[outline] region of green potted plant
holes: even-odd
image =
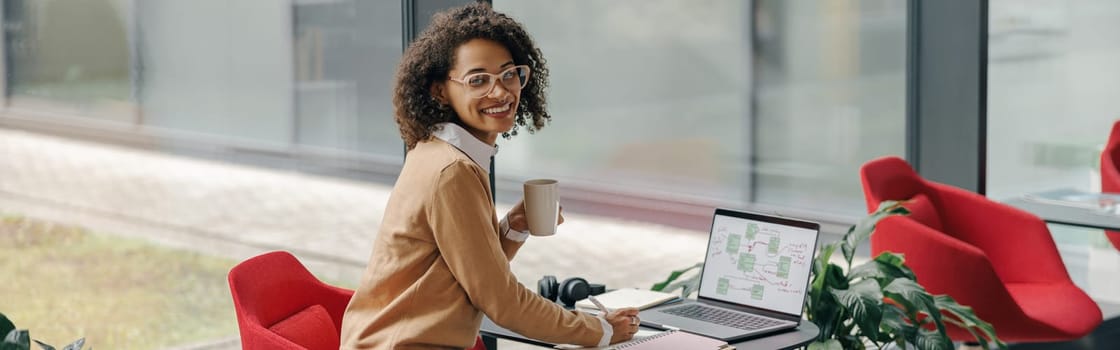
[[[29,335],[29,331],[24,329],[16,329],[13,323],[2,313],[0,313],[0,335],[5,335],[0,341],[0,350],[31,350],[30,344],[32,340]],[[61,349],[62,350],[81,350],[85,342],[85,338],[81,338]],[[53,346],[44,343],[38,340],[33,340],[43,350],[56,350]]]
[[[805,308],[808,319],[820,328],[820,335],[808,348],[814,350],[882,348],[892,344],[901,348],[934,349],[950,349],[954,346],[945,331],[945,324],[956,325],[971,332],[984,349],[991,345],[1006,350],[1006,346],[996,335],[993,326],[978,318],[970,307],[961,305],[947,295],[930,295],[918,282],[901,255],[885,252],[862,264],[851,266],[856,248],[870,237],[877,222],[888,216],[910,214],[898,201],[886,201],[875,211],[850,228],[840,241],[822,246],[813,262],[813,276],[810,282]],[[683,298],[696,289],[699,282],[699,274],[682,279],[685,273],[702,266],[698,264],[681,270],[673,271],[667,280],[653,286],[651,290],[666,291],[681,289]],[[838,249],[842,252],[846,269],[832,262],[832,255]]]

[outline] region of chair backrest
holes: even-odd
[[[910,199],[915,195],[922,192],[924,188],[923,180],[906,161],[897,157],[889,156],[874,159],[866,163],[861,167],[860,172],[867,208],[869,212],[876,210],[880,202],[887,200],[901,200]]]
[[[1120,119],[1114,123],[1105,148],[1101,154],[1100,163],[1100,170],[1101,188],[1102,192],[1111,192],[1115,193],[1120,192],[1120,160]],[[1116,249],[1120,249],[1120,231],[1106,231],[1105,232],[1108,239]]]
[[[909,200],[902,205],[911,211],[910,218],[938,231],[944,231],[943,224],[933,199],[926,192],[926,183],[907,162],[897,157],[881,157],[864,164],[860,171],[868,213],[876,210],[881,202],[887,200]]]
[[[1101,155],[1100,164],[1101,170],[1102,191],[1107,192],[1120,192],[1120,166],[1120,135],[1120,121],[1116,121],[1113,126],[1109,138]]]
[[[342,315],[353,293],[349,290],[328,285],[317,279],[290,252],[276,251],[250,258],[231,269],[228,279],[239,325],[243,349],[338,349]]]

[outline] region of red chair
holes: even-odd
[[[1120,162],[1120,120],[1114,123],[1107,145],[1101,155],[1100,167],[1101,183],[1101,188],[1102,192],[1107,192],[1120,193],[1120,170],[1117,166]],[[1114,231],[1105,231],[1106,236],[1115,248],[1120,249],[1120,232]]]
[[[290,252],[276,251],[250,258],[231,269],[228,278],[238,321],[243,349],[338,349],[342,315],[354,291],[328,285],[317,279]]]
[[[323,283],[308,271],[292,254],[282,251],[274,251],[250,258],[231,269],[228,279],[238,321],[243,349],[285,349],[336,350],[340,348],[340,333],[342,317],[354,291]],[[479,337],[471,350],[486,350]]]
[[[911,211],[910,216],[891,216],[879,222],[871,239],[872,254],[889,251],[903,254],[921,284],[931,293],[950,295],[963,305],[971,306],[979,317],[991,323],[1002,340],[1013,342],[1039,342],[1076,339],[1088,334],[1102,322],[1102,315],[1099,306],[1071,281],[1045,223],[1034,215],[988,199],[975,193],[923,179],[903,160],[896,157],[886,157],[869,161],[860,170],[868,211],[874,211],[883,200],[909,200],[903,205]],[[950,326],[947,331],[952,339],[963,342],[974,339],[966,330]]]

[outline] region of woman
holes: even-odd
[[[465,348],[474,345],[483,313],[497,324],[524,335],[549,342],[599,346],[630,339],[638,328],[637,310],[628,307],[600,316],[566,310],[519,285],[508,264],[527,237],[523,203],[519,203],[502,221],[496,219],[488,177],[490,159],[496,152],[496,137],[515,135],[519,126],[535,132],[550,118],[544,107],[548,72],[541,54],[519,23],[483,4],[473,4],[437,14],[430,25],[406,51],[398,69],[394,100],[396,119],[409,152],[387,206],[366,273],[346,311],[341,330],[342,349]]]

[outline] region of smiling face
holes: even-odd
[[[508,87],[500,81],[495,81],[491,90],[480,98],[471,93],[471,83],[479,83],[478,79],[464,79],[476,73],[487,73],[497,75],[509,72],[515,65],[508,49],[496,42],[484,39],[473,39],[459,46],[455,51],[455,62],[449,73],[450,79],[443,82],[434,84],[432,93],[443,102],[448,103],[459,117],[459,124],[481,141],[494,146],[497,137],[503,133],[509,131],[514,125],[521,89]],[[490,76],[490,80],[496,80],[500,77]]]

